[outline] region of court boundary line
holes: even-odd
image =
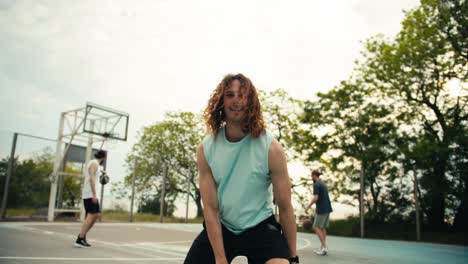
[[[124,248],[129,246],[125,244],[120,245],[115,243],[102,241],[94,239],[89,239],[90,242],[95,243],[101,244],[115,250],[122,251],[128,253],[139,255],[147,256],[150,258],[155,258],[154,253],[158,254],[162,254],[175,256],[179,258],[181,257],[185,257],[185,254],[175,253],[175,252],[162,249],[144,247],[136,245],[132,245],[131,248],[137,248],[147,252],[136,252],[132,250]],[[27,231],[39,234],[59,237],[63,239],[70,239],[71,242],[76,237],[70,234],[61,232],[44,230],[38,228],[27,226],[21,226],[25,228],[18,229],[18,225],[10,225],[6,227],[18,230]],[[74,248],[72,242],[71,243],[70,247]],[[154,254],[148,254],[148,250],[149,251]]]

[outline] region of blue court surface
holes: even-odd
[[[81,225],[80,223],[63,223],[1,222],[0,227],[0,263],[97,263],[101,264],[108,263],[118,264],[123,263],[182,263],[192,241],[202,228],[200,224],[170,224],[148,223],[97,223],[88,234],[88,242],[93,246],[87,249],[75,248],[73,244]],[[379,263],[400,264],[407,263],[468,264],[468,247],[435,244],[336,237],[332,236],[328,237],[329,254],[325,256],[317,256],[313,250],[319,246],[318,238],[313,234],[299,233],[297,242],[301,263],[360,263]],[[238,257],[232,262],[236,264],[247,263],[245,257]]]

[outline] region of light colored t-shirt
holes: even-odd
[[[212,172],[217,188],[218,206],[219,204],[221,222],[224,226],[234,233],[239,234],[247,229],[255,226],[273,214],[272,189],[268,158],[270,145],[273,139],[270,133],[266,132],[256,138],[252,138],[251,134],[247,134],[240,142],[230,142],[226,139],[224,127],[222,128],[216,138],[212,135],[206,137],[202,143],[206,160]]]
[[[92,188],[91,190],[90,180],[89,169],[93,163],[96,167],[95,178],[95,183],[97,182],[99,169],[99,161],[95,159],[92,159],[85,168],[84,172],[83,172],[85,177],[84,182],[84,187],[82,193],[82,199],[92,198],[93,197]]]

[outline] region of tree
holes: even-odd
[[[299,155],[295,150],[293,136],[298,129],[299,125],[299,120],[303,112],[303,101],[293,98],[283,89],[277,89],[270,92],[259,90],[259,96],[262,106],[263,115],[267,125],[267,129],[271,132],[275,139],[282,144],[285,150],[286,157],[289,162],[296,160],[299,160]],[[300,204],[304,210],[307,205],[307,197],[311,197],[310,190],[310,184],[308,180],[304,178],[296,179],[291,177],[292,187],[292,192],[293,196]]]
[[[397,155],[398,128],[400,121],[395,115],[395,105],[389,102],[384,104],[377,94],[372,93],[372,87],[363,82],[361,76],[357,76],[353,79],[342,82],[339,86],[326,93],[318,93],[317,100],[305,102],[304,113],[302,120],[304,126],[295,135],[295,139],[298,150],[306,157],[306,162],[322,162],[326,174],[334,175],[328,179],[330,191],[336,199],[343,203],[353,205],[360,197],[360,172],[363,168],[365,183],[364,194],[368,213],[366,217],[379,221],[384,221],[398,213],[398,208],[407,203],[404,194],[411,190],[402,191],[403,184],[398,181],[401,175],[395,162]]]
[[[268,130],[273,134],[274,138],[284,146],[288,161],[297,158],[297,153],[294,152],[293,144],[294,146],[293,136],[294,132],[298,129],[299,119],[302,113],[303,102],[290,96],[284,89],[277,89],[273,91],[269,92],[261,90],[259,91],[259,95],[262,106],[262,109]]]
[[[189,194],[195,202],[197,206],[197,217],[202,215],[201,195],[197,185],[198,171],[195,157],[197,145],[202,141],[203,133],[203,124],[200,116],[194,114],[189,112],[181,112],[179,113],[170,113],[166,114],[165,120],[144,128],[139,134],[139,139],[132,149],[127,158],[127,166],[133,173],[133,163],[135,159],[138,161],[137,169],[136,190],[139,195],[140,202],[151,201],[160,195],[163,185],[161,180],[166,168],[167,168],[165,195],[165,203],[169,208],[173,206],[175,201],[179,194],[183,193],[187,194],[187,182],[191,183]],[[130,174],[125,179],[126,186],[131,186],[132,175]]]
[[[50,187],[50,183],[49,176],[51,175],[53,167],[53,156],[51,148],[46,148],[37,153],[33,154],[30,158],[22,159],[19,155],[15,159],[10,182],[8,194],[8,208],[39,208],[48,206]],[[80,189],[81,185],[74,179],[66,176],[64,186],[64,195],[63,200],[65,204],[74,207],[81,194]],[[9,158],[1,159],[0,166],[0,174],[2,178],[6,178],[6,173]],[[5,183],[2,180],[0,187],[3,193]],[[74,169],[67,168],[67,172],[72,172],[77,173]]]
[[[450,194],[458,195],[457,201],[466,201],[466,187],[464,193],[452,191],[453,186],[463,181],[453,164],[454,160],[466,160],[466,152],[460,149],[466,137],[468,115],[467,110],[468,98],[465,87],[467,76],[467,21],[464,15],[467,10],[467,2],[460,0],[445,1],[429,0],[421,0],[421,6],[407,13],[401,31],[393,42],[377,37],[370,39],[366,45],[365,60],[360,71],[365,73],[367,81],[371,82],[389,97],[405,105],[409,115],[414,115],[413,123],[418,140],[416,147],[420,149],[419,168],[422,174],[421,187],[425,190],[423,200],[430,226],[440,228],[446,223],[446,212],[454,209],[457,203],[449,203]],[[449,83],[458,86],[458,94],[450,91]],[[455,158],[456,154],[462,157]]]
[[[141,198],[138,208],[138,212],[145,213],[160,214],[160,194],[162,193],[159,193],[155,196],[151,195],[147,196],[143,195]],[[164,207],[164,215],[173,215],[174,212],[176,208],[175,209],[174,201],[172,201],[167,203]]]

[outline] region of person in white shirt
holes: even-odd
[[[99,167],[103,163],[106,158],[106,152],[100,149],[94,156],[95,158],[88,163],[84,172],[85,179],[84,182],[84,186],[82,196],[86,213],[85,221],[84,221],[79,234],[75,242],[75,246],[83,248],[92,246],[86,241],[86,235],[93,226],[96,221],[100,216],[100,209],[99,202],[97,198],[96,185],[97,175]]]

